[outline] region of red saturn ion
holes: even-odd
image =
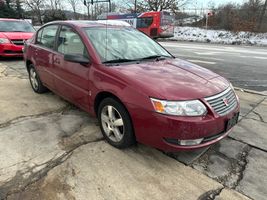
[[[114,21],[65,21],[49,23],[40,28],[33,38],[25,44],[24,56],[32,89],[37,93],[43,93],[48,89],[61,96],[86,111],[98,117],[103,135],[110,144],[118,148],[128,147],[137,141],[144,144],[169,152],[184,150],[191,150],[207,146],[217,142],[227,136],[237,122],[240,108],[238,99],[231,84],[224,78],[204,68],[180,59],[176,58],[156,42],[137,30],[129,26],[126,22]]]
[[[23,56],[22,49],[25,41],[32,37],[35,31],[31,24],[28,22],[24,20],[12,19],[6,19],[0,18],[0,57],[11,57],[18,56],[22,57]]]

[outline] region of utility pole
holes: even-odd
[[[207,31],[208,27],[208,19],[209,17],[207,13],[206,16],[206,25],[205,26]]]
[[[208,21],[210,16],[213,16],[213,12],[209,11],[206,15],[206,31],[208,28]]]
[[[267,0],[265,0],[265,4],[264,4],[260,15],[258,27],[258,31],[260,31],[262,24],[263,19],[267,8]]]
[[[83,2],[83,4],[86,6],[87,10],[87,15],[89,16],[87,16],[89,21],[90,17],[90,5],[89,1],[85,0]]]
[[[87,7],[88,21],[90,18],[90,9],[89,4],[85,7]]]
[[[134,9],[134,13],[137,13],[137,0],[135,0]]]
[[[97,9],[95,8],[97,7],[93,7],[94,4],[101,3],[108,3],[108,12],[111,12],[111,0],[84,0],[84,4],[87,8],[88,16],[89,19],[90,13],[89,7],[91,3],[91,9],[92,15],[91,13],[93,19],[94,9]],[[96,14],[96,10],[95,10],[95,14]]]

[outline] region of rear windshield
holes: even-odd
[[[0,21],[0,32],[35,32],[35,31],[31,24],[25,21]]]

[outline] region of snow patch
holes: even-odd
[[[239,44],[254,45],[267,46],[267,33],[263,33],[241,32],[233,32],[222,30],[208,30],[200,28],[192,27],[175,27],[174,33],[174,37],[170,39],[175,40],[183,41],[200,42],[216,43],[221,44],[234,44],[241,45]]]

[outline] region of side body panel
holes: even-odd
[[[57,52],[55,54],[53,62],[54,62],[53,78],[55,83],[55,89],[58,93],[59,94],[68,100],[72,102],[73,102],[80,107],[85,110],[89,110],[89,104],[90,106],[89,97],[89,77],[90,67],[88,66],[84,66],[78,63],[74,63],[70,62],[64,60],[64,55]]]

